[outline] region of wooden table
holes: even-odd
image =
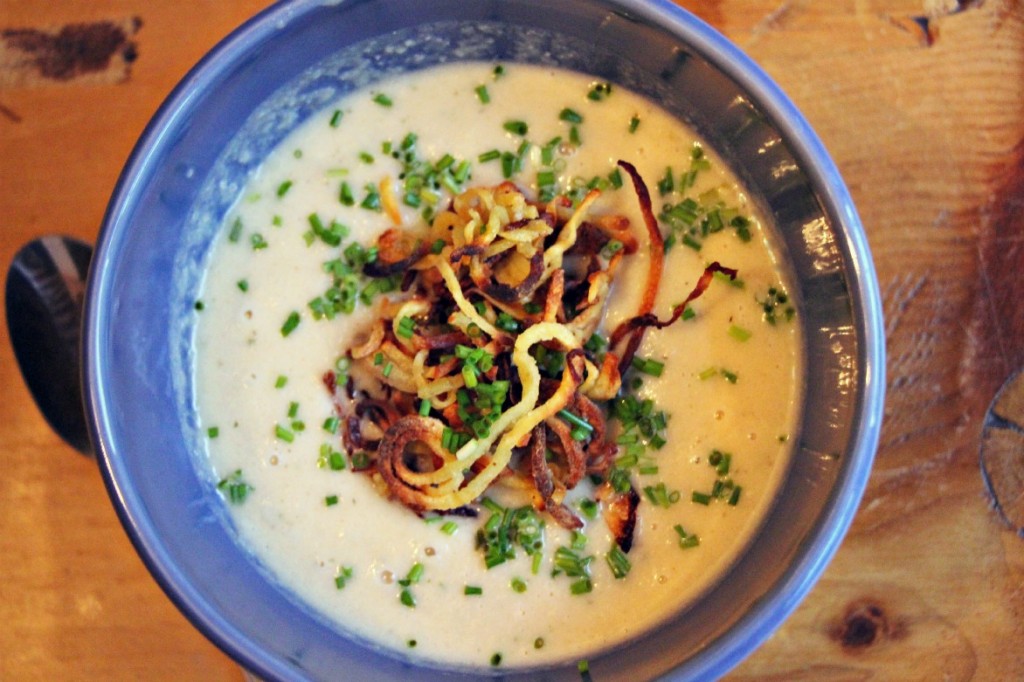
[[[734,680],[1010,680],[1024,677],[1024,541],[994,508],[978,465],[986,408],[1005,379],[1024,363],[1024,21],[1024,3],[1012,0],[681,0],[760,62],[804,111],[833,154],[860,209],[877,265],[886,315],[889,399],[877,463],[853,529],[817,587],[782,630],[731,675]],[[224,34],[266,4],[263,0],[97,0],[93,2],[4,0],[0,11],[0,200],[0,261],[5,269],[21,243],[44,233],[63,232],[92,242],[117,174],[147,119],[187,68]],[[0,440],[4,445],[0,497],[0,679],[179,679],[240,680],[239,668],[189,626],[151,579],[121,530],[93,462],[75,453],[50,432],[20,380],[4,325],[0,325]],[[1012,428],[994,437],[991,463],[1004,512],[1018,523],[1024,514],[1024,442]],[[102,27],[98,50],[60,54],[50,37],[77,23]],[[38,59],[33,67],[11,56],[13,38],[34,35]]]

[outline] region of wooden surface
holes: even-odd
[[[851,533],[809,598],[775,636],[731,675],[732,680],[1024,680],[1024,537],[1013,530],[1024,518],[1024,455],[1018,418],[1024,410],[1024,381],[1001,402],[1012,418],[986,417],[986,409],[1002,383],[1024,362],[1024,1],[998,0],[681,0],[759,61],[803,110],[834,156],[858,205],[875,256],[886,313],[889,399],[876,467]],[[5,0],[0,6],[0,261],[5,270],[20,244],[43,233],[61,232],[92,241],[117,174],[146,121],[177,80],[218,39],[265,4],[259,0],[109,0],[52,2]],[[241,679],[237,667],[192,629],[146,573],[115,517],[93,462],[72,452],[48,429],[20,380],[5,329],[0,324],[0,441],[3,445],[0,506],[0,680]],[[106,53],[61,52],[56,37],[65,26],[85,23],[105,27]],[[984,462],[1003,509],[996,509],[978,462]],[[986,459],[978,457],[985,427]]]

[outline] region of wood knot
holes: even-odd
[[[839,644],[845,651],[861,651],[892,636],[895,630],[883,607],[872,600],[861,600],[852,603],[848,606],[842,619],[830,629],[829,636]]]

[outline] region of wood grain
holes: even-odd
[[[849,536],[817,587],[781,630],[729,677],[738,680],[1012,680],[1024,675],[1024,542],[993,508],[979,469],[979,445],[987,407],[1003,381],[1024,363],[1024,158],[1024,4],[1007,0],[681,0],[684,5],[724,32],[765,68],[801,108],[833,155],[858,205],[875,258],[886,313],[888,398],[881,446],[866,496]],[[5,469],[0,481],[0,623],[0,680],[56,679],[239,680],[238,668],[193,630],[154,584],[123,534],[92,462],[69,450],[48,430],[19,379],[4,326],[0,332],[0,400],[8,412],[0,423]],[[55,230],[92,241],[118,172],[146,121],[179,78],[219,38],[267,3],[258,0],[182,1],[104,0],[90,3],[7,0],[0,5],[0,28],[41,28],[140,17],[136,58],[122,82],[53,82],[0,86],[0,255],[5,266],[23,241]],[[1019,445],[1009,443],[1001,455],[1013,465],[1024,457]],[[182,30],[181,16],[201,17]]]

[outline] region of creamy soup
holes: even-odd
[[[800,391],[799,317],[788,297],[787,276],[755,206],[722,162],[685,126],[643,98],[588,76],[519,64],[458,64],[398,77],[350,95],[305,123],[286,139],[251,178],[225,222],[206,275],[196,339],[198,402],[214,481],[218,481],[241,541],[285,588],[350,634],[404,655],[443,665],[513,668],[582,659],[636,637],[681,610],[719,578],[757,530],[787,465]],[[488,568],[476,537],[497,506],[516,506],[515,494],[495,487],[473,515],[417,513],[396,501],[344,451],[334,400],[323,379],[354,346],[364,341],[382,298],[401,294],[360,278],[351,312],[333,309],[331,268],[368,246],[400,216],[402,226],[421,226],[464,188],[495,186],[508,178],[533,199],[562,194],[578,203],[589,186],[601,190],[589,213],[626,215],[641,247],[621,263],[599,333],[605,335],[637,312],[651,259],[637,192],[616,161],[630,161],[647,184],[666,244],[663,275],[653,312],[664,320],[693,288],[710,262],[737,270],[735,281],[718,274],[678,321],[663,329],[648,329],[621,390],[635,405],[647,404],[651,432],[609,417],[610,438],[619,442],[614,466],[640,496],[631,549],[622,554],[592,495],[600,480],[587,479],[565,496],[566,507],[585,523],[581,531],[568,531],[542,512],[543,546]],[[413,159],[436,170],[437,185],[406,187]],[[577,559],[575,576],[559,561]]]

